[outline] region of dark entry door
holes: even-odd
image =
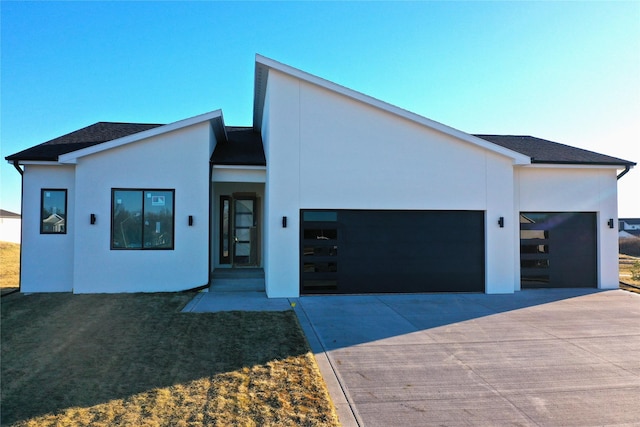
[[[257,265],[257,223],[256,200],[254,197],[233,198],[233,266],[253,266]]]
[[[234,267],[254,267],[259,265],[259,226],[257,197],[250,195],[237,195],[220,197],[220,224],[219,237],[220,241],[219,252],[219,264],[230,264]]]
[[[302,211],[301,239],[301,293],[351,293],[454,292],[483,292],[485,287],[484,216],[483,211],[397,211],[375,210],[339,210],[335,211]]]
[[[597,287],[596,247],[596,213],[580,212],[522,212],[520,216],[521,288],[556,288],[579,287]]]

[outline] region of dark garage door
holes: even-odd
[[[580,212],[523,212],[520,214],[521,284],[523,288],[597,287],[596,260],[596,214]]]
[[[301,218],[301,294],[328,293],[400,293],[423,292],[485,292],[484,211],[394,211],[372,210],[338,210],[330,211],[302,210]]]

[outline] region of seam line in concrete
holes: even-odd
[[[326,348],[317,331],[310,319],[300,299],[298,299],[298,305],[313,333],[322,350],[322,352],[330,367],[333,375],[340,388],[343,396],[349,407],[350,412],[353,417],[352,421],[359,426],[363,426],[362,421],[358,415],[355,406],[350,397],[335,367],[332,359],[329,355]]]
[[[534,425],[538,425],[528,414],[523,411],[511,401],[508,397],[504,395],[491,384],[481,375],[477,372],[472,367],[461,360],[453,353],[455,352],[448,351],[450,355],[454,358],[462,365],[467,369],[468,369],[482,381],[486,387],[494,393],[503,398],[510,406],[527,419],[531,421]],[[389,308],[400,317],[407,321],[410,324],[415,327],[417,327],[412,322],[386,302],[377,296],[377,298],[380,302]],[[474,304],[475,302],[467,300],[466,301],[471,304]],[[494,308],[490,310],[495,312]],[[485,306],[481,304],[477,305]],[[425,332],[425,329],[421,330]]]

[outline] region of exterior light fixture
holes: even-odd
[[[92,213],[90,215],[90,224],[93,225],[96,223],[96,215]]]
[[[610,218],[607,223],[610,229],[613,229],[614,227],[614,219],[612,218]]]
[[[288,217],[284,216],[282,218],[282,227],[285,228],[287,227],[287,218]]]
[[[502,217],[499,217],[498,224],[500,228],[504,228],[504,217],[500,216]]]
[[[194,216],[190,215],[188,217],[188,224],[189,226],[193,226],[193,217]]]

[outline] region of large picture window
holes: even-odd
[[[67,189],[41,189],[41,206],[40,229],[41,234],[66,234]]]
[[[112,189],[111,249],[128,249],[132,250],[149,249],[174,249],[174,190],[152,190]]]

